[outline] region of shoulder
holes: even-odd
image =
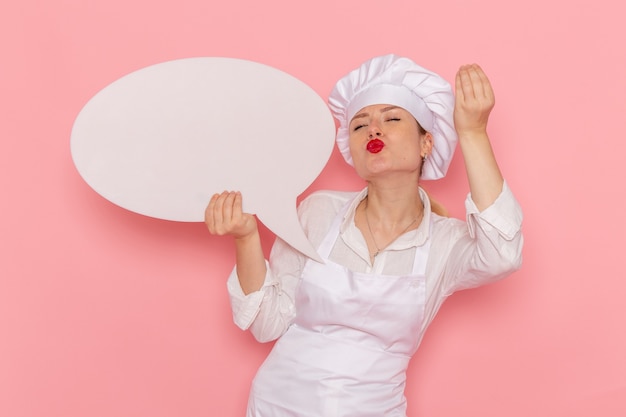
[[[318,210],[337,212],[349,201],[355,197],[358,193],[353,191],[344,191],[322,190],[314,192],[302,200],[299,206],[299,211]]]
[[[323,190],[314,192],[302,200],[298,207],[298,214],[301,224],[307,235],[311,238],[318,233],[325,233],[330,226],[333,220],[346,203],[353,199],[359,193],[350,191],[338,191]]]
[[[446,246],[452,245],[454,241],[459,239],[468,234],[468,229],[466,221],[457,218],[439,215],[435,213],[431,213],[432,223],[431,237],[437,241],[443,240],[446,244]]]

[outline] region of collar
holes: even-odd
[[[421,222],[418,228],[406,233],[398,238],[387,247],[387,250],[402,250],[414,247],[422,246],[427,240],[430,235],[431,213],[430,201],[425,191],[419,186],[420,197],[424,206],[424,214]],[[360,231],[355,225],[354,218],[356,209],[359,204],[367,195],[367,186],[353,198],[349,206],[340,226],[340,236],[348,246],[353,246],[358,242],[363,241],[363,237]]]

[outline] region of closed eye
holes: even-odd
[[[368,125],[364,124],[360,124],[362,125],[358,125],[353,128],[353,131],[356,131],[363,127],[365,127]]]
[[[387,119],[387,121],[399,121],[402,119],[398,118],[391,118]]]

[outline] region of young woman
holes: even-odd
[[[489,81],[478,65],[461,66],[456,76],[456,99],[447,81],[405,58],[390,55],[373,58],[338,81],[328,101],[339,124],[337,144],[346,160],[368,184],[361,192],[317,191],[304,200],[298,210],[303,229],[326,263],[315,262],[277,239],[268,262],[263,255],[256,220],[252,215],[242,212],[242,196],[235,191],[214,195],[206,210],[206,223],[210,233],[234,237],[238,262],[228,282],[235,322],[243,329],[250,329],[259,341],[279,340],[253,380],[247,411],[248,417],[305,416],[356,416],[360,417],[405,416],[406,404],[404,393],[406,368],[426,329],[447,296],[460,289],[474,287],[500,279],[520,267],[523,240],[521,232],[522,211],[499,171],[485,128],[495,99]],[[420,180],[444,177],[458,141],[464,158],[471,193],[466,198],[467,222],[434,214],[427,194],[419,186]]]

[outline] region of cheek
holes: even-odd
[[[359,160],[360,158],[360,153],[358,152],[358,148],[356,144],[355,143],[351,141],[350,143],[349,141],[349,151],[353,161],[353,164]]]
[[[359,136],[361,135],[354,134],[350,134],[349,138],[348,139],[348,146],[351,153],[353,153],[362,147],[363,141],[363,139]]]
[[[408,137],[407,140],[403,141],[398,153],[401,160],[405,162],[419,163],[421,152],[421,143],[419,138],[414,135]]]
[[[416,135],[409,133],[402,137],[406,138],[402,142],[402,146],[403,150],[410,154],[416,153],[420,153],[421,145],[420,138]]]

